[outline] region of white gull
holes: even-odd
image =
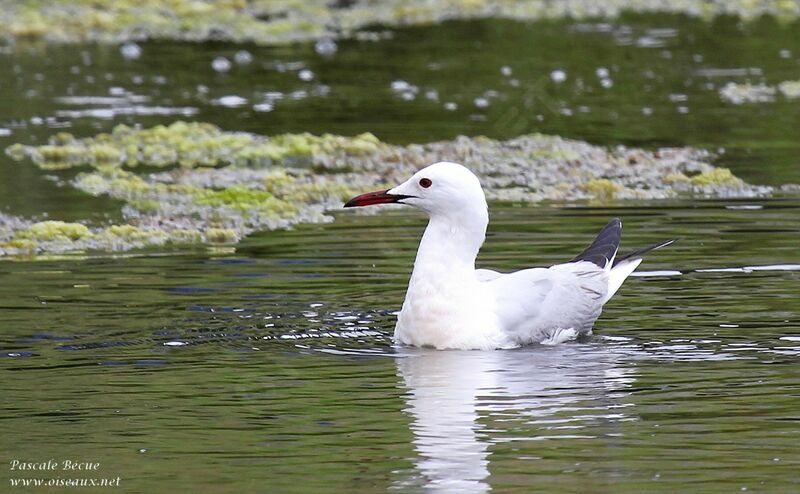
[[[621,220],[614,218],[604,227],[590,246],[571,261],[546,268],[533,268],[507,273],[475,268],[476,257],[484,241],[488,222],[488,206],[478,178],[462,164],[439,162],[420,170],[404,183],[391,189],[359,195],[346,203],[345,208],[386,203],[400,203],[414,206],[428,213],[429,221],[420,243],[405,299],[397,321],[394,338],[399,344],[447,349],[490,349],[511,348],[533,343],[556,344],[589,334],[603,307],[641,262],[643,253],[671,244],[672,239],[617,258],[622,226]]]

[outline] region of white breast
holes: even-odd
[[[398,317],[395,333],[396,342],[408,345],[429,346],[441,349],[489,349],[515,346],[507,338],[501,330],[496,315],[494,296],[486,285],[477,281],[474,276],[453,276],[453,273],[421,273],[415,270],[411,280],[402,309]]]

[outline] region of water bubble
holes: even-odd
[[[211,101],[212,104],[222,106],[234,108],[235,107],[239,107],[247,104],[247,99],[237,95],[226,95]]]
[[[307,82],[313,80],[315,76],[313,72],[311,70],[307,69],[303,69],[298,72],[298,76],[302,81],[306,81]]]
[[[455,102],[445,102],[443,106],[445,110],[449,111],[453,111],[457,110],[458,106]]]
[[[565,71],[560,69],[559,69],[552,71],[550,75],[552,81],[556,83],[560,83],[564,82],[567,78],[567,75]]]
[[[250,64],[253,60],[253,57],[251,53],[245,50],[241,50],[236,52],[234,56],[234,60],[237,64],[244,65]]]
[[[598,78],[603,79],[609,78],[610,74],[609,70],[605,67],[598,67],[595,72]]]
[[[164,343],[164,346],[183,346],[188,345],[188,343],[181,341],[169,341]]]
[[[612,87],[613,85],[613,80],[612,80],[608,78],[605,78],[601,79],[600,83],[602,87],[607,89]]]
[[[132,42],[123,44],[120,48],[120,52],[122,56],[126,59],[133,60],[140,58],[142,51],[139,45]]]
[[[726,209],[735,210],[759,210],[763,209],[763,205],[753,204],[743,204],[741,205],[726,205],[725,207]]]
[[[425,93],[426,100],[427,99],[431,101],[439,101],[439,94],[437,90],[433,89],[431,90],[427,90]]]
[[[398,92],[408,90],[412,88],[413,86],[406,81],[404,80],[395,80],[397,81],[392,81],[391,85],[391,89],[394,91]]]
[[[507,77],[512,75],[513,72],[511,67],[506,65],[501,67],[500,72],[502,75]]]
[[[220,73],[227,72],[231,69],[232,64],[227,58],[223,57],[216,57],[212,62],[211,66],[215,71]]]
[[[315,44],[315,50],[317,54],[324,56],[329,56],[334,54],[338,50],[338,46],[334,40],[330,38],[324,38],[319,40]]]
[[[268,91],[263,93],[264,98],[265,98],[269,101],[273,101],[283,99],[284,95],[282,92],[276,91]]]
[[[264,103],[257,104],[253,106],[253,109],[258,112],[269,112],[273,110],[274,109],[274,105],[273,104],[268,102],[264,102]]]
[[[411,84],[406,81],[402,80],[396,80],[391,83],[391,89],[400,96],[403,100],[408,101],[414,100],[419,90],[417,86]]]
[[[489,105],[489,101],[487,98],[481,97],[476,97],[473,102],[476,107],[479,108],[487,108]]]

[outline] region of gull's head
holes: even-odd
[[[356,207],[387,203],[400,203],[414,206],[427,212],[431,215],[453,213],[478,210],[485,214],[487,207],[485,197],[478,178],[469,170],[460,164],[449,162],[438,162],[420,170],[405,182],[391,189],[359,195],[346,203],[343,207]]]

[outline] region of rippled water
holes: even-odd
[[[73,457],[101,462],[104,474],[121,477],[126,492],[168,492],[177,488],[202,492],[379,492],[383,491],[496,492],[675,492],[701,490],[705,492],[791,492],[797,489],[800,386],[800,303],[798,299],[800,201],[788,199],[753,202],[707,201],[620,205],[614,208],[494,205],[489,237],[480,264],[505,269],[570,259],[611,214],[625,219],[624,245],[630,248],[676,235],[681,242],[652,255],[607,307],[589,342],[491,352],[440,352],[392,347],[390,338],[423,222],[419,215],[405,210],[372,217],[340,213],[335,224],[254,235],[235,253],[186,252],[165,256],[41,260],[35,263],[1,263],[4,330],[0,340],[4,381],[2,450],[28,460]]]
[[[390,143],[409,143],[452,138],[460,134],[508,138],[531,132],[560,135],[606,145],[626,144],[638,146],[691,145],[714,150],[724,148],[720,163],[754,184],[800,183],[800,145],[796,129],[800,116],[800,99],[778,98],[772,103],[734,105],[723,101],[718,91],[729,82],[773,85],[800,78],[800,25],[765,19],[750,24],[723,17],[711,23],[677,16],[631,16],[607,23],[546,22],[531,24],[508,21],[457,22],[395,31],[390,38],[379,42],[341,41],[335,54],[319,55],[312,44],[270,48],[243,45],[143,43],[139,59],[125,59],[119,46],[84,45],[63,47],[42,45],[0,46],[0,62],[10,70],[0,71],[0,147],[14,142],[41,143],[56,131],[66,130],[80,136],[90,136],[120,123],[150,125],[182,119],[209,121],[229,130],[252,131],[269,135],[287,132],[328,132],[349,135],[370,131]],[[118,215],[113,201],[81,199],[82,195],[40,178],[42,174],[23,166],[0,166],[0,205],[30,215],[44,210],[76,220],[91,209]],[[230,62],[229,72],[215,72],[213,64],[220,56]],[[249,63],[235,62],[242,50],[249,54]],[[26,195],[16,194],[19,184],[25,185]]]
[[[797,492],[800,458],[800,199],[787,197],[766,200],[621,203],[606,206],[494,204],[488,241],[480,265],[506,270],[565,261],[581,250],[611,215],[625,220],[624,250],[677,236],[680,242],[653,254],[607,307],[589,342],[492,352],[440,352],[392,347],[390,339],[424,220],[408,210],[367,217],[339,211],[336,223],[254,235],[234,250],[182,250],[114,256],[69,256],[0,262],[0,366],[3,378],[1,451],[3,460],[77,459],[102,463],[98,476],[121,477],[121,492],[534,492]],[[505,137],[536,131],[584,139],[607,145],[691,145],[727,149],[720,162],[754,183],[799,182],[798,100],[739,106],[723,103],[717,90],[727,82],[800,80],[800,29],[766,19],[745,25],[727,17],[710,24],[672,16],[635,16],[612,23],[463,22],[404,30],[381,42],[342,41],[334,55],[318,55],[311,44],[278,48],[142,43],[139,59],[125,59],[118,47],[0,46],[0,119],[0,143],[41,142],[62,128],[84,137],[123,123],[149,125],[185,118],[267,134],[294,131],[353,133],[371,131],[388,142],[420,142],[463,134]],[[116,201],[87,197],[64,184],[72,172],[51,174],[0,157],[0,209],[11,214],[100,222],[121,215]],[[212,64],[220,56],[232,62],[229,72],[216,72]],[[12,473],[0,468],[2,486]]]

